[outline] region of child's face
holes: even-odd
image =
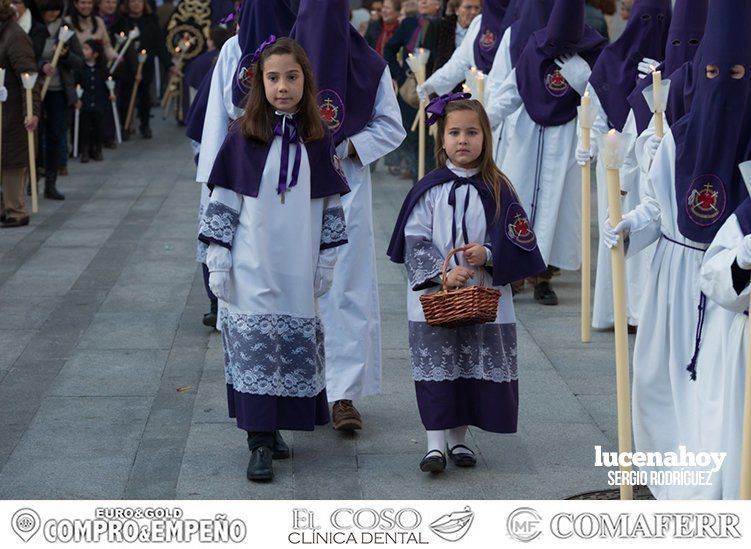
[[[96,54],[91,47],[87,44],[83,44],[82,46],[82,50],[85,61],[91,62],[96,60]]]
[[[483,134],[478,115],[473,111],[467,110],[453,111],[447,115],[443,137],[444,148],[449,159],[458,167],[467,168],[476,166],[482,152],[483,142]]]
[[[266,97],[269,102],[276,110],[291,113],[296,111],[303,95],[304,87],[304,77],[302,68],[291,54],[277,54],[269,57],[264,64],[263,80]]]

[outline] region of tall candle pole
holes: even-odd
[[[130,133],[133,119],[133,114],[138,91],[142,78],[143,65],[147,58],[147,53],[145,49],[142,49],[138,56],[138,62],[135,80],[131,93],[125,124],[125,130]]]
[[[1,178],[2,155],[2,107],[4,103],[0,102],[0,176]],[[4,87],[5,77],[5,69],[0,68],[0,87]]]
[[[135,27],[129,31],[127,39],[125,43],[116,58],[110,66],[109,70],[110,74],[114,74],[115,71],[120,62],[122,61],[123,57],[131,43],[140,36],[140,31],[138,27]]]
[[[37,180],[36,170],[35,147],[34,132],[27,129],[28,145],[29,168],[32,202],[32,213],[37,213],[38,209],[38,203]],[[26,113],[28,118],[33,117],[33,100],[32,96],[33,88],[37,80],[38,73],[22,73],[22,84],[25,90],[26,102]]]
[[[591,340],[591,166],[588,159],[585,165],[581,167],[581,234],[582,256],[581,279],[581,341],[588,344]],[[584,93],[578,115],[581,132],[581,147],[589,152],[591,146],[591,130],[594,120],[594,114],[591,107],[591,99],[588,92]]]
[[[58,32],[58,41],[50,64],[52,68],[52,74],[46,76],[44,82],[41,92],[41,99],[45,99],[44,98],[51,82],[52,77],[56,68],[64,46],[74,34],[74,31],[70,29],[67,25],[63,25]]]
[[[80,120],[80,105],[77,104],[75,109],[74,120],[74,146],[73,157],[76,158],[78,157],[79,149],[79,142]],[[76,94],[79,103],[80,103],[84,90],[80,85],[76,85]]]
[[[122,143],[122,139],[120,123],[119,114],[117,110],[116,99],[114,92],[115,86],[115,82],[110,75],[105,83],[109,91],[114,124],[115,128],[117,142],[118,144]]]
[[[420,100],[416,121],[418,128],[418,180],[423,178],[425,174],[426,140],[426,125],[425,110],[427,105],[425,101]],[[430,51],[424,48],[418,48],[414,54],[409,54],[407,60],[408,65],[415,75],[418,86],[424,84],[426,80],[426,68],[427,62],[430,56]],[[414,123],[411,131],[414,131],[415,125]]]
[[[485,75],[482,71],[478,70],[475,75],[476,81],[477,99],[480,103],[484,105],[485,83]]]
[[[751,500],[751,323],[747,319],[748,330],[746,345],[746,354],[743,413],[741,455],[740,485],[739,498],[743,500]],[[746,161],[739,164],[739,169],[746,184],[747,189],[751,188],[751,161]],[[751,310],[751,296],[747,307]]]
[[[621,453],[632,451],[632,433],[627,316],[626,305],[625,262],[623,241],[611,250],[611,263],[612,271],[615,337],[617,414],[618,420],[618,448]],[[609,220],[613,228],[622,221],[620,182],[620,173],[626,141],[614,128],[603,139],[601,160],[605,162],[607,173],[608,202]],[[623,483],[620,487],[621,500],[633,500],[633,486]],[[620,470],[624,472],[631,471],[631,466],[621,466]]]
[[[660,138],[664,138],[664,128],[662,115],[665,109],[661,107],[662,97],[662,82],[661,71],[654,70],[652,74],[653,78],[653,93],[655,108],[654,114],[655,126],[655,135]]]

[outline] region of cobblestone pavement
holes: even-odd
[[[220,338],[200,324],[207,307],[200,270],[194,260],[196,215],[199,194],[190,147],[179,128],[157,121],[154,140],[133,139],[115,151],[106,151],[106,162],[83,165],[71,159],[69,176],[57,181],[68,199],[61,203],[40,199],[40,210],[29,227],[0,230],[0,498],[125,498],[470,499],[559,498],[606,487],[606,471],[593,468],[594,444],[613,450],[616,440],[612,333],[593,333],[592,344],[580,344],[578,273],[565,273],[554,281],[562,304],[552,308],[535,304],[529,290],[517,296],[520,386],[520,431],[515,435],[498,435],[471,429],[470,443],[480,454],[477,468],[463,471],[450,466],[445,474],[433,478],[417,468],[425,449],[408,362],[405,302],[406,279],[403,267],[388,263],[384,251],[408,183],[389,177],[381,167],[374,175],[374,208],[382,312],[384,357],[382,394],[356,403],[364,416],[364,429],[354,436],[337,433],[327,426],[310,433],[285,433],[295,458],[276,463],[274,484],[251,484],[244,478],[248,455],[244,434],[227,418]]]

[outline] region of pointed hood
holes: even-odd
[[[510,47],[510,54],[512,66],[516,66],[517,61],[532,34],[541,29],[545,28],[554,5],[554,0],[520,0],[519,12],[517,20],[511,24]]]

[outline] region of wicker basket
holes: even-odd
[[[497,308],[501,293],[498,289],[484,287],[482,274],[479,286],[472,286],[451,290],[447,288],[446,277],[450,260],[456,252],[464,251],[467,247],[460,247],[452,250],[448,255],[444,263],[442,271],[443,289],[437,293],[420,295],[420,300],[426,320],[428,325],[450,328],[480,324],[494,321],[497,315]]]

